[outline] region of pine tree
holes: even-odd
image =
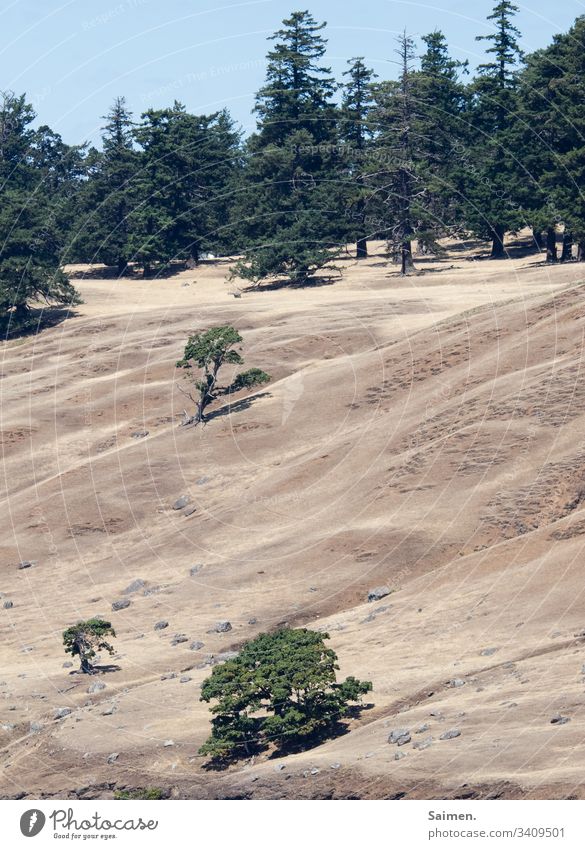
[[[348,61],[349,69],[343,73],[348,79],[343,88],[339,132],[340,140],[344,143],[343,158],[344,179],[347,185],[346,191],[348,216],[348,228],[347,239],[356,242],[356,259],[366,258],[368,254],[367,245],[368,236],[367,215],[368,202],[372,197],[366,181],[368,152],[371,150],[374,136],[374,126],[371,118],[374,102],[372,82],[377,75],[364,64],[363,56]]]
[[[24,96],[17,97],[11,91],[1,94],[0,109],[0,323],[2,331],[11,333],[29,326],[32,320],[31,308],[50,304],[71,305],[79,302],[79,297],[61,269],[62,237],[56,204],[51,191],[51,179],[57,180],[56,173],[51,174],[49,167],[40,165],[41,151],[39,145],[40,138],[48,138],[45,127],[35,133],[29,126],[35,117],[32,107],[26,103]],[[55,169],[60,159],[58,151],[52,161]]]
[[[506,231],[515,231],[524,221],[514,194],[518,168],[513,142],[512,128],[517,110],[517,93],[518,67],[523,55],[518,42],[520,32],[512,21],[518,9],[510,0],[500,0],[487,19],[494,22],[495,31],[487,35],[478,36],[476,40],[487,41],[490,45],[486,51],[491,60],[480,65],[473,88],[474,100],[471,116],[473,143],[470,149],[469,189],[466,215],[469,226],[479,237],[492,239],[492,259],[505,257],[504,239]]]
[[[125,98],[117,97],[105,118],[106,122],[102,139],[102,152],[93,151],[89,163],[90,171],[88,180],[81,197],[81,210],[84,214],[83,223],[76,238],[76,253],[86,261],[115,265],[119,275],[123,274],[131,257],[130,240],[130,215],[138,201],[136,180],[139,166],[139,157],[134,145],[132,115],[127,108]]]
[[[265,279],[283,277],[292,283],[304,284],[308,278],[332,259],[332,248],[343,235],[343,223],[339,215],[340,186],[335,181],[340,172],[336,132],[336,111],[330,99],[336,86],[328,68],[320,66],[327,44],[321,33],[326,24],[318,24],[308,12],[294,12],[271,39],[278,42],[269,53],[266,85],[257,93],[255,110],[259,118],[258,129],[247,144],[246,175],[241,187],[235,215],[242,222],[241,236],[245,246],[244,254],[231,273],[258,284]]]

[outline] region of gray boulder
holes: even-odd
[[[127,595],[135,593],[141,590],[146,586],[146,582],[141,579],[135,579],[122,593],[123,595]]]
[[[551,724],[559,725],[563,725],[568,723],[569,721],[570,723],[570,717],[568,717],[560,715],[556,715],[550,720]]]
[[[56,720],[61,719],[71,714],[72,710],[67,707],[59,707],[55,712],[54,717]]]
[[[217,622],[213,630],[218,633],[223,633],[228,632],[232,630],[232,626],[230,622],[226,620]]]
[[[12,601],[8,600],[3,603],[3,608],[6,609],[10,609],[14,606]]]
[[[106,684],[98,681],[89,686],[87,690],[87,694],[94,694],[103,690],[106,689]]]
[[[174,646],[187,642],[188,642],[188,638],[186,635],[182,634],[175,634],[175,635],[171,641],[171,645]]]
[[[187,506],[190,502],[189,496],[183,495],[174,502],[172,506],[172,510],[180,510]]]
[[[370,590],[368,594],[368,602],[372,602],[380,600],[385,597],[389,595],[391,592],[390,588],[386,586],[381,586]]]
[[[113,752],[108,756],[107,761],[108,764],[112,764],[117,761],[119,757],[119,753],[115,752]]]
[[[449,686],[453,688],[458,688],[464,686],[466,682],[462,679],[458,678],[454,678],[449,681]]]
[[[393,729],[388,738],[388,742],[391,744],[396,744],[400,746],[407,744],[411,741],[411,735],[409,729],[405,729]]]
[[[204,647],[204,643],[200,641],[196,641],[190,644],[190,650],[194,651],[198,651]]]
[[[164,620],[162,620],[154,624],[154,630],[157,631],[166,629],[169,625],[168,621]]]
[[[118,600],[112,603],[112,610],[117,611],[128,608],[131,604],[131,601],[128,599],[124,599],[122,600]]]
[[[421,750],[428,748],[432,745],[433,741],[433,737],[429,736],[420,741],[416,742],[413,746],[414,749]]]
[[[461,732],[459,728],[454,728],[445,732],[440,736],[440,740],[447,740],[454,739],[461,736]]]
[[[30,568],[34,565],[35,565],[35,561],[30,561],[26,560],[19,563],[17,569],[22,570]]]

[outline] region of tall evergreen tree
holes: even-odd
[[[35,132],[29,127],[36,116],[31,106],[26,103],[24,95],[19,97],[10,92],[4,92],[0,99],[0,326],[3,332],[13,332],[30,324],[32,307],[53,304],[76,304],[80,299],[60,267],[63,244],[60,221],[53,193],[66,148],[58,148],[49,159],[40,142],[49,138],[48,127]]]
[[[346,189],[348,220],[348,240],[356,241],[356,258],[361,259],[367,257],[368,253],[367,245],[369,228],[367,224],[367,208],[371,193],[366,180],[368,154],[372,147],[374,135],[374,125],[371,117],[374,104],[372,82],[377,75],[364,64],[363,56],[348,61],[349,69],[343,73],[347,80],[343,87],[339,132],[340,140],[344,143],[343,160],[344,179],[348,185]]]
[[[248,142],[246,177],[241,188],[236,214],[243,223],[242,236],[245,247],[243,259],[234,266],[233,274],[257,283],[272,277],[285,277],[291,282],[302,283],[332,258],[331,247],[342,237],[343,225],[339,215],[339,153],[337,149],[336,111],[331,100],[335,85],[328,68],[320,65],[327,45],[321,33],[326,24],[318,24],[308,11],[293,13],[271,39],[277,42],[268,55],[267,81],[256,97],[255,111],[259,117],[258,130]]]
[[[517,92],[518,68],[523,55],[518,42],[520,33],[513,21],[518,9],[510,0],[499,0],[487,20],[494,22],[494,31],[487,35],[477,36],[477,40],[489,42],[487,53],[490,60],[480,65],[473,88],[474,98],[471,120],[473,143],[470,147],[469,189],[466,215],[469,226],[477,235],[492,240],[492,258],[505,257],[504,238],[508,230],[516,230],[524,221],[515,197],[515,183],[517,175],[517,153],[513,148],[511,128],[517,112]]]
[[[93,151],[89,161],[89,177],[81,197],[81,204],[84,220],[76,238],[77,254],[81,254],[88,261],[117,266],[119,275],[123,273],[131,257],[130,240],[130,215],[138,201],[136,181],[139,167],[139,156],[134,146],[133,135],[134,126],[131,112],[127,108],[125,98],[117,97],[105,118],[101,152]]]

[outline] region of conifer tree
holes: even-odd
[[[320,64],[327,44],[321,33],[326,24],[318,24],[308,11],[293,13],[271,39],[277,43],[269,53],[266,83],[257,95],[255,110],[258,116],[258,130],[248,142],[246,176],[242,184],[234,215],[243,222],[241,232],[245,255],[235,266],[232,273],[257,284],[268,278],[283,277],[292,283],[304,284],[309,277],[332,260],[332,248],[343,235],[343,222],[339,213],[339,155],[336,142],[336,113],[331,98],[336,86],[329,69]]]
[[[52,191],[65,149],[53,150],[52,167],[56,170],[52,174],[38,142],[48,138],[47,127],[36,132],[29,128],[36,114],[24,98],[5,91],[0,97],[0,327],[3,333],[11,333],[26,328],[31,322],[31,307],[54,304],[71,305],[79,302],[79,297],[61,269],[63,239],[57,206]]]

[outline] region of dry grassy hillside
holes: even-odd
[[[583,545],[585,538],[585,459],[584,266],[577,264],[548,268],[534,254],[494,263],[454,248],[446,260],[422,262],[426,274],[402,280],[379,254],[358,265],[347,260],[342,280],[331,285],[231,295],[221,262],[159,281],[79,280],[84,302],[75,316],[37,336],[3,344],[0,383],[3,466],[0,550],[0,795],[110,796],[115,788],[157,786],[179,796],[359,797],[584,796],[585,612]],[[197,749],[210,729],[208,709],[197,697],[214,657],[285,621],[327,629],[344,674],[373,680],[372,704],[344,736],[283,761],[260,760],[223,773],[203,773]],[[270,371],[273,381],[247,400],[242,392],[229,414],[220,405],[208,425],[195,429],[178,427],[185,401],[176,364],[189,332],[229,321],[243,334],[246,364]],[[78,618],[107,614],[118,632],[115,670],[88,680],[65,666],[60,632]],[[409,728],[413,741],[401,748],[386,741],[392,729]],[[367,604],[367,590],[386,583],[394,592],[379,603]],[[229,633],[212,632],[220,619],[232,622]],[[131,606],[112,613],[111,603],[126,598]],[[183,494],[191,500],[182,511],[171,506]],[[452,728],[461,735],[440,740]],[[55,720],[60,707],[72,712]]]

